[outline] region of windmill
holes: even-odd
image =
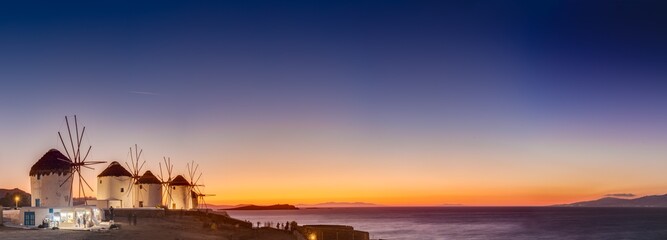
[[[168,206],[169,203],[173,201],[171,188],[170,189],[169,185],[173,179],[172,176],[173,169],[173,165],[171,162],[170,158],[164,157],[163,158],[165,169],[164,173],[162,168],[162,163],[159,163],[160,172],[159,179],[162,185],[162,201],[164,206]]]
[[[94,170],[91,165],[106,163],[106,161],[86,161],[92,147],[93,146],[89,146],[84,156],[81,155],[81,145],[86,128],[84,125],[81,132],[79,135],[79,130],[77,116],[74,115],[75,132],[76,136],[75,135],[76,145],[72,137],[72,133],[67,116],[65,116],[65,120],[67,127],[70,144],[69,150],[64,140],[60,131],[57,133],[67,156],[72,161],[68,161],[65,159],[57,159],[70,164],[70,174],[59,186],[66,184],[69,179],[76,175],[78,178],[79,183],[78,187],[79,197],[80,199],[83,192],[84,199],[86,196],[84,184],[92,191],[93,191],[92,187],[88,183],[82,176],[81,171],[82,171],[82,167]],[[72,196],[73,181],[71,181],[70,194]],[[72,199],[70,196],[69,205],[72,206]]]
[[[137,181],[141,176],[140,174],[143,167],[146,162],[147,161],[144,161],[140,164],[139,165],[141,154],[143,153],[143,149],[139,150],[138,151],[138,146],[136,143],[135,145],[134,152],[131,146],[129,149],[129,155],[131,160],[131,164],[125,163],[132,176],[132,179],[129,184],[128,189],[128,195],[132,194],[132,189],[135,184]]]
[[[206,187],[202,184],[198,184],[199,181],[203,173],[201,171],[197,176],[197,172],[199,165],[193,161],[187,164],[188,172],[190,179],[190,185],[193,197],[193,208],[202,209],[206,209],[205,197],[212,196],[217,196],[214,194],[206,194],[200,189]],[[195,200],[197,206],[195,206]],[[204,208],[200,208],[201,205]]]

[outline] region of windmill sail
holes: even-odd
[[[67,156],[67,159],[59,158],[59,160],[70,164],[70,176],[59,185],[61,186],[68,183],[72,186],[70,189],[70,196],[73,196],[73,185],[74,181],[69,181],[70,178],[78,178],[78,194],[79,198],[86,198],[86,189],[83,184],[85,184],[91,192],[94,191],[90,185],[82,175],[82,167],[93,170],[95,169],[90,166],[107,162],[103,161],[86,161],[93,146],[89,146],[82,158],[81,146],[86,128],[85,125],[79,134],[79,129],[77,116],[74,114],[74,127],[75,137],[73,140],[72,130],[67,116],[65,116],[65,121],[67,126],[69,142],[69,149],[60,131],[58,134],[59,138]],[[72,206],[72,198],[70,198],[68,205]]]

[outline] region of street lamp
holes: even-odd
[[[18,209],[18,203],[20,200],[20,198],[17,194],[14,199],[16,204],[16,208]]]

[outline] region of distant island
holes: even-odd
[[[296,210],[300,209],[293,205],[285,204],[278,204],[274,205],[264,206],[252,205],[248,205],[237,207],[224,209],[227,210]]]
[[[590,201],[586,201],[578,202],[567,204],[553,205],[559,207],[667,207],[667,194],[663,195],[653,195],[636,198],[630,198],[606,197],[599,199]]]
[[[300,208],[345,208],[364,207],[382,207],[382,205],[374,204],[375,203],[355,202],[324,202],[326,203],[308,204],[298,204],[296,205]]]
[[[453,203],[447,203],[439,205],[442,206],[449,207],[456,206],[464,206],[463,204]]]

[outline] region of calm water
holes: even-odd
[[[270,221],[277,222],[296,221],[300,224],[335,224],[350,225],[357,229],[370,232],[373,239],[530,239],[667,239],[667,208],[560,208],[538,207],[444,207],[440,208],[364,208],[257,211],[227,211],[231,216],[243,220],[248,220],[254,223]]]

